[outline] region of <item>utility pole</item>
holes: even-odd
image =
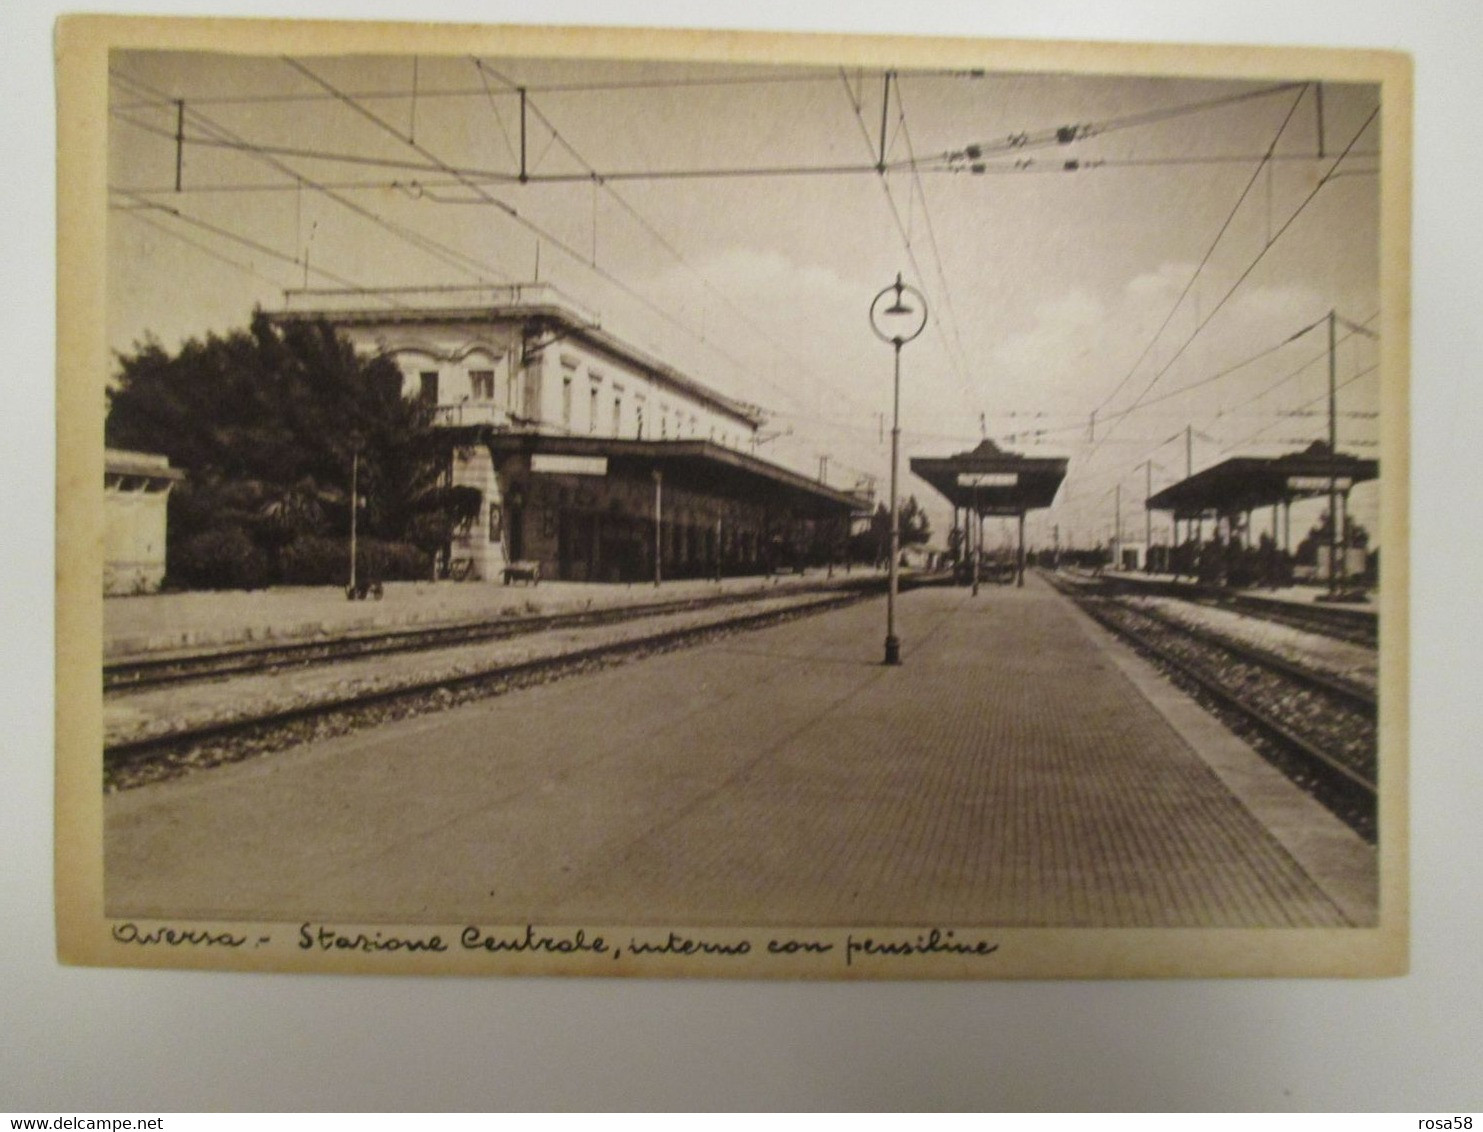
[[[528,182],[527,159],[527,89],[523,86],[518,88],[520,104],[520,162],[519,181],[523,184]]]
[[[876,168],[878,174],[884,175],[886,168],[885,162],[887,139],[887,124],[890,96],[890,89],[893,72],[887,70],[884,76],[883,101],[881,121],[879,158]]]
[[[353,450],[352,461],[350,543],[350,561],[348,595],[353,599],[355,595],[357,583],[357,525],[358,503],[358,468],[359,446]]]
[[[978,505],[978,482],[975,478],[973,493],[973,507],[975,530],[975,540],[972,559],[972,595],[977,596],[979,592],[980,582],[980,562],[983,536],[982,519]]]
[[[183,145],[184,137],[183,133],[184,99],[176,100],[177,118],[176,137],[175,192],[180,193],[182,188]]]
[[[1332,308],[1328,317],[1328,443],[1331,465],[1330,488],[1330,556],[1329,587],[1331,595],[1338,590],[1340,564],[1340,520],[1338,512],[1338,494],[1335,462],[1337,458],[1336,395],[1336,313]]]
[[[1145,505],[1145,558],[1144,562],[1145,572],[1149,571],[1151,564],[1151,509],[1148,504],[1151,499],[1151,459],[1144,462],[1146,474]]]
[[[662,577],[662,470],[656,467],[653,471],[654,489],[654,584],[656,588],[660,586]]]

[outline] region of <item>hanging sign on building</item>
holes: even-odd
[[[531,459],[531,473],[600,476],[606,476],[608,471],[607,458],[550,454],[532,454]]]
[[[959,473],[957,478],[958,486],[983,488],[996,487],[1012,487],[1017,486],[1019,476],[1014,473]]]
[[[1353,485],[1352,477],[1342,476],[1337,477],[1315,476],[1291,476],[1287,478],[1287,489],[1296,492],[1326,492],[1331,490],[1348,491]]]

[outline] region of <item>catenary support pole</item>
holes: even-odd
[[[654,490],[654,583],[656,587],[660,586],[662,577],[662,470],[657,468],[653,470]]]

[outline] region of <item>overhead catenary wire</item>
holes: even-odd
[[[696,278],[751,332],[766,343],[782,357],[801,367],[803,363],[790,351],[697,268],[693,266],[672,241],[644,216],[591,165],[560,132],[546,114],[528,98],[524,107],[551,132],[553,140],[587,172],[595,188],[601,189],[653,240],[673,259]],[[482,77],[489,75],[502,82],[513,86],[513,81],[475,57],[472,61]],[[796,391],[759,371],[755,376],[793,400],[798,398]],[[834,393],[846,400],[859,404],[848,392],[835,386]]]
[[[398,224],[326,187],[272,155],[257,153],[241,138],[188,106],[185,116],[203,127],[238,143],[264,163],[294,180],[295,186],[311,189],[343,208],[365,219],[442,263],[480,282],[489,282],[491,275],[507,278],[500,270],[464,254],[403,225]],[[166,101],[166,96],[138,80],[111,70],[112,79]]]
[[[565,93],[596,93],[684,88],[833,83],[833,71],[802,72],[790,70],[760,75],[722,75],[694,78],[677,78],[577,83],[521,83],[530,94]],[[328,101],[331,95],[311,92],[292,92],[279,94],[206,96],[192,101],[205,105],[227,106]],[[350,96],[362,101],[407,99],[413,93],[410,87],[346,91]],[[451,87],[418,90],[418,96],[423,99],[478,98],[483,92],[478,88]],[[966,73],[958,69],[933,69],[914,73],[922,76],[961,77]],[[131,110],[149,103],[122,106]]]
[[[1276,427],[1278,422],[1274,421],[1243,437],[1231,442],[1221,449],[1222,453],[1231,451],[1241,446],[1250,444],[1263,434]],[[1337,392],[1378,371],[1380,367],[1378,362],[1357,371],[1342,381],[1336,383],[1335,390]],[[1321,403],[1328,398],[1326,392],[1299,404],[1298,409]],[[1348,441],[1357,445],[1366,446],[1379,442],[1355,441]],[[1291,441],[1280,441],[1274,440],[1267,443],[1291,443]]]
[[[272,279],[258,271],[252,266],[235,260],[210,246],[151,218],[149,212],[161,210],[161,206],[152,204],[116,209],[134,220],[165,234],[176,240],[192,247],[204,254],[255,278],[279,290],[283,288],[280,281]],[[280,254],[255,248],[278,259]],[[187,218],[176,212],[174,217],[191,223]],[[239,238],[223,233],[216,233],[235,240]],[[290,260],[296,264],[298,260]]]
[[[1184,287],[1176,298],[1167,314],[1125,376],[1094,410],[1097,415],[1111,403],[1131,379],[1165,330],[1201,275],[1260,176],[1302,100],[1306,87],[1300,90],[1279,126],[1261,161],[1254,170]]]
[[[178,219],[184,223],[246,247],[274,259],[297,266],[302,266],[303,262],[299,257],[282,252],[251,238],[185,213],[176,208],[153,201],[142,201],[138,204],[141,209]],[[370,296],[375,296],[375,291],[362,284],[321,267],[311,266],[307,270],[355,291]]]
[[[1329,352],[1325,349],[1284,375],[1228,409],[1219,411],[1207,419],[1208,423],[1216,420],[1243,419],[1242,409],[1261,400],[1300,376],[1315,364],[1325,359]],[[1324,395],[1304,402],[1290,410],[1271,414],[1266,423],[1247,438],[1253,438],[1271,430],[1284,421],[1290,419],[1308,406],[1323,401]],[[1377,311],[1361,324],[1349,324],[1357,328],[1336,339],[1336,346],[1341,344],[1359,333],[1372,334],[1367,328],[1368,324],[1380,315]],[[1096,488],[1089,486],[1079,490],[1074,489],[1059,501],[1060,506],[1085,497]],[[1185,435],[1185,430],[1181,429],[1146,452],[1145,457],[1150,456],[1160,448]],[[1224,444],[1224,441],[1191,425],[1192,434],[1214,444]],[[1123,468],[1118,474],[1119,482],[1141,465],[1142,461],[1138,460],[1125,465],[1119,465]],[[1373,419],[1377,414],[1372,413],[1354,413],[1342,415],[1357,418]],[[1245,442],[1245,439],[1239,439],[1220,449],[1221,452],[1227,452]],[[1196,386],[1191,386],[1163,396],[1175,396]],[[1290,341],[1300,336],[1314,327],[1310,326],[1297,334]],[[1098,482],[1108,482],[1105,474],[1098,478]],[[1225,376],[1239,366],[1226,371],[1217,376]],[[1257,355],[1242,364],[1248,364],[1262,355]],[[1326,316],[1313,325],[1320,325],[1327,320]],[[1362,373],[1372,372],[1377,367],[1371,366]],[[1112,489],[1109,487],[1102,493],[1102,497],[1110,493]],[[1121,443],[1121,439],[1108,443]],[[1195,384],[1206,384],[1206,381]]]
[[[906,144],[908,156],[912,162],[912,174],[918,198],[921,202],[922,212],[939,284],[948,316],[949,327],[960,363],[959,372],[964,381],[968,383],[968,402],[983,412],[982,396],[960,367],[966,366],[966,351],[961,341],[960,324],[952,298],[952,291],[947,281],[942,256],[925,190],[915,166],[915,152],[908,123],[899,80],[896,85],[898,102],[900,109],[901,135]]]
[[[883,132],[878,180],[880,184],[893,220],[916,279],[926,286],[926,274],[922,269],[886,177],[886,154],[885,137]],[[981,411],[973,386],[963,368],[963,362],[948,343],[941,319],[937,319],[935,328],[946,355],[963,388],[966,406],[972,415]],[[840,71],[846,92],[867,145],[871,144],[869,130],[864,121],[862,104],[849,86],[846,76]],[[944,306],[951,312],[951,303],[944,298]],[[889,72],[885,72],[888,77],[885,98],[889,95]]]
[[[597,264],[590,263],[581,251],[520,214],[513,206],[488,194],[480,187],[474,186],[481,197],[501,214],[536,235],[586,269],[590,270],[632,298],[662,320],[693,337],[717,355],[744,372],[746,367],[744,362],[719,346],[696,335],[693,329],[611,272]],[[295,60],[285,58],[284,61],[329,91],[334,92],[352,109],[393,137],[407,145],[450,175],[458,176],[458,172],[424,147],[401,134],[396,128],[340,93],[329,83]]]
[[[1151,379],[1129,410],[1137,408],[1156,384],[1173,366],[1199,334],[1214,318],[1291,226],[1328,182],[1332,173],[1341,163],[1378,115],[1378,105],[1365,120],[1346,147],[1335,160],[1328,173],[1320,179],[1283,224],[1263,245],[1261,249],[1217,302],[1209,313],[1204,316],[1195,329]]]

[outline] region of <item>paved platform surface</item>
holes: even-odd
[[[880,666],[884,603],[878,601],[121,794],[105,799],[105,901],[110,916],[367,921],[682,924],[925,924],[1028,926],[1325,926],[1372,920],[1375,854],[1036,578],[1023,588],[916,590],[899,601],[902,667]]]
[[[826,570],[815,569],[803,574],[737,577],[715,581],[696,579],[624,584],[598,584],[546,581],[534,586],[521,583],[507,586],[497,582],[388,582],[381,601],[349,601],[338,587],[275,587],[259,591],[194,592],[110,597],[104,601],[104,654],[111,658],[257,642],[306,639],[370,630],[672,601],[724,593],[739,593],[813,585],[826,580]],[[841,568],[832,572],[835,578],[870,576],[881,572],[856,567],[848,574]]]

